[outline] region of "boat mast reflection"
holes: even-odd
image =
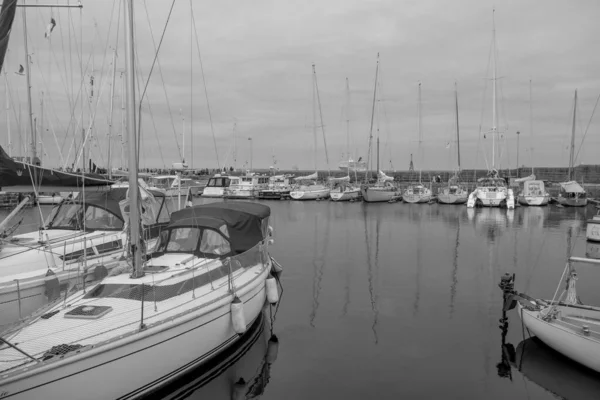
[[[367,218],[367,207],[363,207],[363,212],[365,232],[367,256],[367,269],[368,287],[372,312],[373,314],[373,322],[371,328],[373,332],[375,344],[378,344],[378,334],[376,328],[378,320],[378,310],[373,285],[373,270],[371,248]],[[375,257],[376,267],[378,270],[379,232],[379,216],[376,217],[376,253]]]
[[[315,214],[315,230],[314,234],[315,240],[314,251],[314,257],[312,262],[314,274],[313,275],[313,301],[311,313],[309,317],[311,327],[315,328],[315,321],[318,309],[320,305],[319,298],[322,287],[322,282],[328,249],[330,224],[331,222],[328,214],[326,221],[326,226],[323,241],[323,248],[322,252],[319,252],[319,241],[318,216]]]
[[[450,290],[450,318],[452,319],[454,311],[454,306],[457,289],[457,285],[458,281],[457,277],[458,263],[458,250],[460,243],[460,222],[458,222],[457,225],[455,244],[454,254],[453,261],[452,278],[452,282]]]

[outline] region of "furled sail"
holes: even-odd
[[[318,175],[316,171],[315,173],[311,174],[312,175],[302,176],[294,178],[296,180],[314,180],[318,179]]]
[[[3,0],[2,6],[0,12],[0,72],[4,65],[4,61],[6,53],[8,46],[10,34],[15,15],[17,3],[17,0]]]
[[[383,171],[379,170],[378,175],[378,181],[383,182],[389,181],[393,181],[394,179],[395,178],[386,175]]]
[[[342,177],[330,177],[327,179],[331,182],[348,182],[350,181],[350,177],[349,176],[346,176]]]
[[[92,189],[107,189],[115,182],[97,174],[89,173],[75,173],[55,170],[34,165],[25,162],[13,160],[4,150],[0,145],[0,188],[5,191],[10,192],[33,192],[33,177],[36,182],[36,187],[39,187],[41,191],[55,192],[66,191],[81,191],[85,185],[85,190]]]
[[[529,176],[517,179],[514,180],[515,183],[519,183],[536,180],[536,175],[534,174],[529,175]]]

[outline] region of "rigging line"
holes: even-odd
[[[179,157],[179,159],[182,159],[182,155],[180,146],[178,141],[178,137],[175,125],[167,92],[162,71],[162,67],[159,58],[157,58],[157,62],[159,74],[161,79],[162,86],[169,115],[174,137],[175,137],[175,142],[177,146]],[[143,1],[150,32],[150,36],[152,41],[154,51],[157,52],[157,49],[152,27],[150,23],[150,18],[146,4],[146,0]]]
[[[578,157],[580,151],[582,147],[589,128],[593,119],[596,109],[600,100],[600,93],[597,98],[589,120],[585,130],[578,149],[575,157],[575,161]]]
[[[139,99],[138,116],[138,127],[137,125],[138,133],[138,144],[141,136],[141,112],[143,99],[146,94],[147,88],[150,81],[155,64],[157,63],[158,55],[162,45],[166,31],[168,25],[171,17],[175,2],[175,0],[173,0],[169,10],[165,24],[159,42],[158,47],[155,52],[155,54],[148,76],[142,93]],[[138,147],[138,160],[139,158],[139,145]],[[137,55],[137,50],[136,53],[136,58],[140,58]]]
[[[321,104],[318,86],[318,82],[316,72],[314,76],[315,78],[315,82],[317,99],[319,110],[320,120],[323,139],[325,151],[327,165],[328,167],[328,174],[330,177],[331,173],[331,170],[329,162],[327,146],[326,138],[323,120]]]
[[[199,45],[198,36],[194,14],[191,0],[190,0],[190,4],[191,18],[192,18],[195,35],[199,62],[201,70],[205,96],[207,104],[207,108],[211,129],[212,136],[214,145],[217,164],[217,167],[220,169],[219,157],[218,156],[217,146],[213,123],[212,115],[207,91],[205,76],[203,66],[200,49]]]

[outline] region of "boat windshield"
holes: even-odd
[[[83,230],[85,225],[85,230],[122,230],[124,225],[123,220],[114,214],[104,209],[89,204],[85,205],[81,204],[65,203],[55,208],[50,215],[47,221],[46,229],[60,229]]]
[[[196,227],[179,227],[162,231],[157,242],[154,253],[198,253],[207,258],[218,258],[231,252],[231,247],[229,241],[225,238],[228,237],[227,227],[224,225],[219,229],[220,233],[211,229],[203,229]]]
[[[504,179],[498,178],[480,178],[478,182],[478,186],[483,187],[506,187],[506,182]]]

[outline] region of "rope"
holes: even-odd
[[[200,65],[203,83],[205,96],[207,104],[207,108],[210,124],[213,141],[216,156],[217,166],[220,171],[220,166],[217,147],[216,139],[214,131],[213,122],[210,106],[207,90],[206,83],[201,55],[198,38],[198,36],[195,19],[193,11],[192,1],[190,0],[190,6],[191,16],[193,23],[194,30],[195,34],[198,57]]]
[[[591,115],[585,130],[578,149],[573,162],[575,166],[575,161],[578,157],[582,147],[589,128],[595,113],[597,107],[600,100],[600,93],[597,98]]]

